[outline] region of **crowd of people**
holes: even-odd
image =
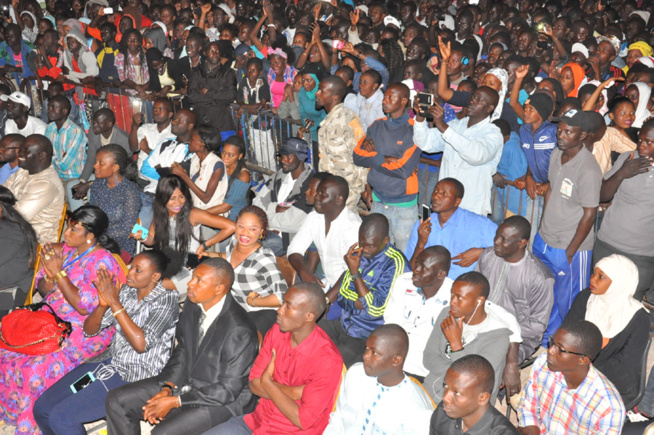
[[[654,371],[643,388],[654,300],[654,3],[642,0],[26,0],[5,1],[0,14],[0,317],[33,298],[42,300],[73,329],[57,351],[35,356],[7,343],[0,332],[0,420],[20,434],[85,434],[85,424],[106,418],[108,434],[138,434],[143,420],[153,426],[152,434],[641,434],[654,416]],[[501,402],[516,410],[517,425],[497,410]],[[272,128],[271,120],[288,123],[286,135]]]

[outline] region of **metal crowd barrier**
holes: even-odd
[[[268,110],[261,110],[254,114],[238,110],[238,105],[234,104],[231,108],[232,117],[239,133],[244,140],[247,154],[248,168],[256,173],[259,178],[263,175],[273,175],[279,168],[277,154],[283,141],[289,137],[300,137],[300,128],[304,125],[298,120],[280,118]],[[301,137],[311,145],[311,137],[309,132]],[[312,160],[311,154],[308,161]]]

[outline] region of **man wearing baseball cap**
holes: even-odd
[[[0,100],[6,102],[7,112],[8,119],[5,126],[5,134],[20,134],[26,137],[32,134],[45,134],[45,130],[47,126],[44,122],[37,118],[29,115],[29,110],[31,106],[31,100],[26,94],[19,92],[14,92],[9,95],[0,95]]]
[[[589,285],[592,251],[594,240],[594,226],[599,202],[602,174],[598,164],[590,151],[584,146],[586,117],[584,112],[577,110],[570,110],[558,119],[557,146],[551,153],[548,176],[550,184],[545,194],[545,205],[540,227],[533,244],[533,253],[546,264],[555,276],[554,291],[554,303],[543,343],[547,345],[547,340],[560,326],[577,294]]]
[[[304,140],[296,138],[290,138],[283,141],[279,154],[281,169],[260,189],[252,203],[266,211],[271,231],[264,245],[271,249],[278,256],[284,255],[290,241],[298,231],[312,207],[306,204],[305,195],[313,170],[311,165],[305,162],[308,156],[309,146]]]

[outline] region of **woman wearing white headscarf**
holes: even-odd
[[[625,94],[636,106],[635,119],[632,125],[635,128],[641,128],[644,122],[652,116],[652,114],[649,109],[651,98],[651,88],[646,84],[642,82],[634,82],[627,87]]]
[[[20,13],[20,16],[24,25],[22,31],[22,37],[26,40],[33,44],[35,41],[38,34],[38,21],[34,15],[34,14],[28,11],[24,11]],[[29,17],[31,19],[26,19]]]
[[[620,393],[625,404],[636,398],[640,383],[642,357],[649,339],[649,314],[642,304],[633,298],[638,282],[638,269],[632,261],[622,255],[614,254],[597,262],[588,288],[578,294],[565,320],[586,320],[596,325],[603,335],[603,348],[592,364],[614,384]]]

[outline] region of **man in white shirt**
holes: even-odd
[[[491,122],[490,116],[499,102],[499,97],[496,91],[483,85],[473,95],[467,108],[466,117],[460,120],[455,119],[446,124],[443,119],[444,109],[438,104],[430,107],[429,112],[434,118],[435,128],[429,129],[426,120],[418,114],[420,109],[416,99],[414,110],[416,114],[414,129],[414,140],[417,146],[427,153],[443,152],[442,162],[439,174],[439,179],[450,177],[458,180],[464,185],[466,194],[460,205],[460,207],[484,216],[491,213],[491,204],[492,175],[496,172],[501,156],[504,141],[500,129]]]
[[[151,152],[157,145],[165,140],[174,136],[171,130],[171,122],[174,110],[173,103],[169,100],[164,98],[160,98],[155,100],[152,113],[153,123],[144,123],[144,118],[143,113],[135,113],[134,120],[129,137],[129,144],[132,151],[138,153],[137,165],[140,170],[144,162]]]
[[[29,115],[29,110],[31,106],[31,101],[29,97],[23,93],[19,92],[14,92],[10,95],[0,95],[1,100],[7,102],[7,115],[8,119],[5,125],[5,135],[10,134],[20,134],[26,137],[32,134],[45,134],[45,130],[47,126],[43,121],[35,117]]]
[[[312,210],[312,206],[306,203],[306,192],[313,174],[313,169],[311,165],[305,162],[308,156],[309,146],[306,141],[296,138],[290,138],[283,141],[279,153],[281,168],[258,192],[252,203],[265,211],[268,218],[270,232],[262,244],[274,252],[278,256],[285,255],[290,242],[297,232],[306,218],[307,214]]]
[[[367,341],[363,362],[355,364],[348,370],[341,387],[335,411],[331,414],[329,424],[324,432],[325,435],[374,434],[378,433],[424,435],[429,433],[430,420],[434,405],[421,386],[409,378],[403,371],[404,362],[408,351],[409,341],[407,334],[400,326],[393,324],[381,326],[374,330]]]
[[[419,254],[415,262],[414,270],[403,274],[397,278],[391,290],[390,297],[384,315],[384,320],[386,324],[394,323],[402,326],[408,335],[410,344],[404,367],[406,372],[422,381],[428,372],[423,363],[423,353],[429,337],[433,330],[436,319],[444,308],[450,305],[451,291],[453,280],[447,277],[450,268],[451,256],[448,250],[442,246],[436,245],[426,249]]]
[[[361,219],[358,215],[346,207],[349,191],[348,183],[342,176],[328,175],[318,186],[315,201],[315,210],[308,214],[300,229],[291,242],[287,251],[289,261],[298,274],[302,281],[319,283],[326,292],[333,286],[347,268],[344,256],[352,245],[358,242],[358,235]],[[310,271],[308,266],[304,259],[304,254],[313,242],[316,246],[325,276],[324,283]]]

